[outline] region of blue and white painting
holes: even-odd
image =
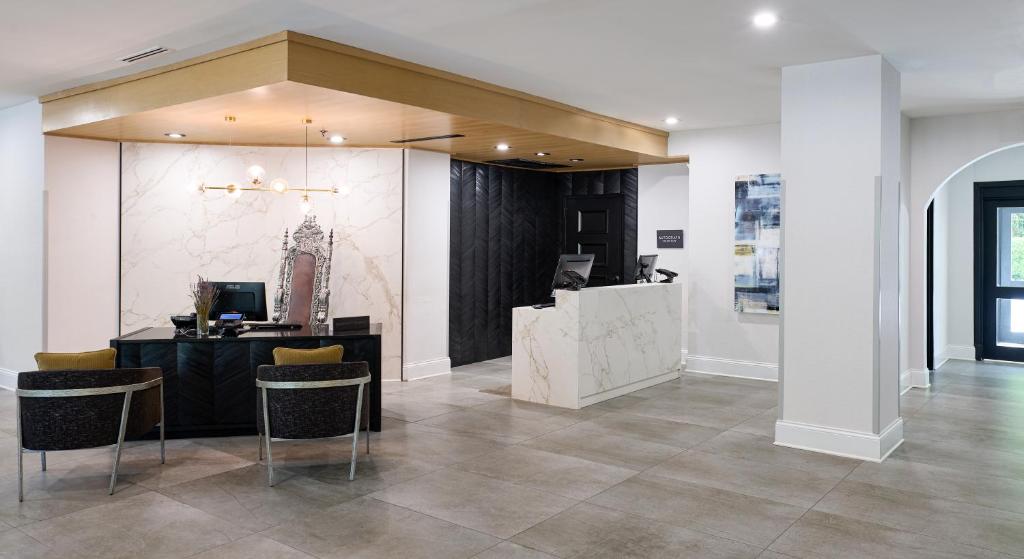
[[[739,312],[777,314],[779,310],[779,252],[780,240],[781,176],[777,174],[738,176],[735,185],[735,243],[734,247],[735,263],[734,277],[735,289],[735,310]]]

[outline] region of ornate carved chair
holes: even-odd
[[[307,325],[321,325],[326,323],[328,316],[330,291],[329,287],[332,253],[333,255],[333,228],[330,232],[325,246],[323,229],[317,224],[315,216],[307,215],[303,222],[293,233],[293,243],[289,245],[288,230],[285,231],[282,247],[282,254],[277,289],[274,301],[273,321]]]

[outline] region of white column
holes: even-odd
[[[420,150],[405,150],[404,169],[404,278],[403,301],[403,381],[450,373],[451,368],[448,341],[449,265],[450,155]]]
[[[44,144],[41,107],[35,100],[0,111],[0,168],[4,172],[3,184],[0,189],[0,271],[0,359],[0,386],[11,388],[16,387],[16,372],[36,369],[32,354],[44,350],[44,258],[43,197]]]
[[[782,173],[784,178],[780,405],[775,444],[879,461],[902,442],[902,422],[899,412],[899,280],[900,98],[899,73],[878,55],[782,68]]]

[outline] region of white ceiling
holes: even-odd
[[[874,53],[884,54],[902,73],[905,111],[911,116],[993,110],[1024,105],[1024,0],[501,0],[174,0],[160,4],[135,0],[0,0],[0,107],[13,105],[52,91],[169,63],[287,28],[484,80],[627,120],[666,129],[706,128],[778,121],[780,67]],[[121,65],[119,58],[158,44],[175,50],[135,65]],[[762,8],[777,11],[782,21],[768,32],[751,27],[750,17]],[[679,125],[667,126],[661,120],[670,113],[679,116]]]

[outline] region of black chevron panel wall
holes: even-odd
[[[511,308],[549,300],[551,280],[562,244],[562,199],[571,194],[623,194],[625,199],[625,245],[624,270],[631,270],[636,258],[637,173],[635,169],[556,174],[475,163],[453,159],[451,163],[449,355],[454,366],[505,356],[511,353]]]

